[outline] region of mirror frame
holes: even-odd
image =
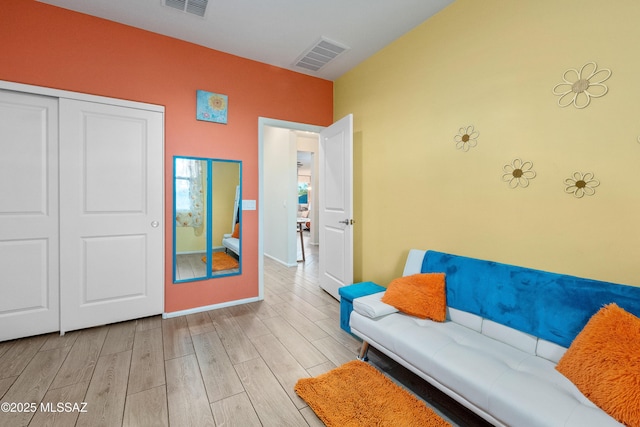
[[[186,283],[239,275],[242,274],[242,166],[242,160],[235,160],[215,158],[209,158],[193,156],[173,156],[173,171],[172,180],[173,188],[172,201],[173,223],[173,236],[172,253],[173,267],[173,284]],[[177,279],[177,272],[178,268],[176,246],[177,248],[177,230],[176,187],[175,183],[176,177],[176,169],[177,161],[181,159],[194,160],[206,162],[207,177],[206,184],[206,192],[207,196],[206,205],[205,225],[206,233],[206,254],[207,260],[205,270],[206,275],[187,279]],[[237,271],[226,273],[214,274],[212,270],[213,236],[213,231],[212,227],[213,219],[212,211],[213,189],[212,171],[214,162],[230,163],[234,163],[238,164],[238,185],[237,195],[238,205],[234,214],[239,224],[238,263]]]

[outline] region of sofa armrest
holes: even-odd
[[[398,312],[398,309],[381,301],[381,299],[385,292],[384,291],[357,298],[353,300],[353,310],[362,315],[371,318],[376,318],[393,313]]]

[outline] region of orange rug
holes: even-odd
[[[375,368],[365,362],[354,360],[317,377],[299,379],[294,388],[296,392],[328,427],[368,427],[372,426],[407,427],[440,427],[451,426],[423,402],[401,387],[396,384]]]
[[[233,269],[239,267],[238,261],[234,258],[223,252],[214,252],[212,255],[212,271],[217,271]],[[202,256],[202,260],[205,264],[207,261],[206,256]]]

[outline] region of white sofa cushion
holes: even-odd
[[[358,298],[353,300],[353,310],[363,315],[371,318],[375,318],[400,311],[392,306],[381,301],[381,299],[385,293],[385,291],[376,293]]]
[[[440,327],[435,325],[427,328],[420,328],[407,325],[402,329],[397,329],[395,336],[402,334],[402,339],[396,339],[395,347],[396,353],[411,364],[427,370],[429,375],[476,406],[486,411],[489,405],[487,388],[513,366],[517,366],[528,355],[508,345],[498,342],[453,322],[446,322]]]
[[[464,405],[480,413],[490,414],[498,424],[522,427],[547,427],[552,425],[577,427],[592,426],[596,427],[620,425],[586,399],[572,383],[556,370],[554,362],[535,355],[536,351],[549,355],[558,349],[546,343],[531,347],[530,335],[520,342],[521,336],[513,340],[515,344],[527,348],[527,352],[451,321],[443,323],[420,319],[400,313],[396,313],[372,319],[353,311],[350,322],[352,331],[424,378],[441,385],[441,389]],[[487,323],[484,330],[508,340],[517,335]]]
[[[452,321],[466,327],[471,329],[477,332],[481,332],[482,328],[482,323],[483,319],[479,316],[474,314],[456,309],[455,308],[447,307],[447,318]]]
[[[494,414],[500,414],[501,421],[506,425],[544,427],[555,425],[568,426],[574,427],[619,425],[615,421],[591,402],[565,377],[555,369],[555,363],[537,356],[530,356],[515,368],[507,371],[496,380],[488,390],[489,396],[489,411]]]
[[[567,350],[568,349],[559,345],[543,339],[538,339],[536,350],[536,355],[551,361],[557,364]]]
[[[536,354],[537,337],[531,335],[498,323],[487,319],[484,319],[482,323],[482,334],[512,346],[529,354]]]
[[[231,234],[225,234],[222,241],[223,246],[229,249],[235,253],[239,255],[240,250],[239,247],[239,239],[237,238],[231,237]]]

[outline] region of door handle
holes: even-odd
[[[346,219],[342,221],[338,221],[338,223],[340,223],[344,224],[349,225],[349,219]]]

